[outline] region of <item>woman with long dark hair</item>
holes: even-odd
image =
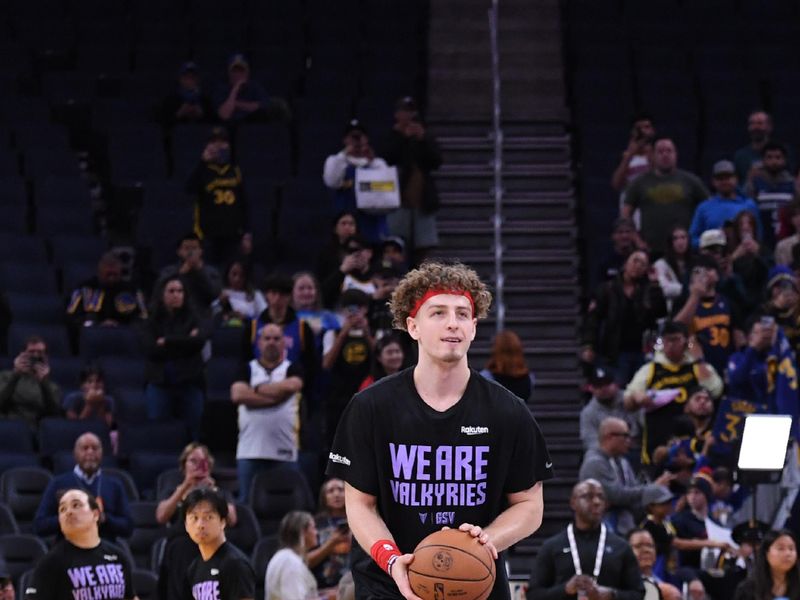
[[[485,368],[480,372],[484,377],[498,382],[520,398],[526,401],[530,398],[533,386],[533,377],[527,365],[524,355],[523,345],[517,334],[512,331],[506,330],[498,333],[494,340],[491,354]]]
[[[691,268],[692,252],[688,230],[683,225],[676,225],[671,230],[668,237],[664,256],[656,261],[653,267],[667,304],[670,309],[672,302],[682,294],[684,285],[688,280],[688,273]]]
[[[160,290],[156,292],[155,302],[149,318],[144,325],[144,345],[146,356],[145,379],[146,383],[145,394],[148,419],[153,420],[164,420],[175,418],[185,420],[192,440],[199,439],[204,400],[204,365],[202,350],[207,338],[207,328],[191,305],[181,280],[177,275],[167,279]]]
[[[756,555],[755,564],[749,577],[739,585],[734,596],[734,600],[778,600],[782,599],[795,600],[800,599],[800,567],[797,560],[797,544],[794,534],[787,529],[767,532]]]
[[[731,253],[729,258],[734,273],[739,276],[745,292],[745,310],[748,314],[759,307],[765,300],[769,267],[766,259],[765,248],[758,238],[758,224],[753,214],[748,211],[742,211],[736,217],[733,222],[728,241],[728,248]]]
[[[395,334],[389,334],[384,336],[377,341],[375,346],[374,361],[370,373],[362,382],[359,387],[359,391],[363,390],[382,378],[395,373],[402,369],[405,363],[405,354],[403,345],[399,336]]]

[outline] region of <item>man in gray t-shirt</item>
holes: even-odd
[[[627,422],[633,439],[637,437],[639,432],[638,413],[632,413],[624,410],[623,395],[615,381],[612,373],[600,367],[594,369],[589,378],[589,387],[593,396],[580,413],[580,437],[585,451],[598,446],[598,441],[600,422],[609,417],[617,417]]]
[[[668,138],[660,138],[654,142],[653,169],[637,178],[630,184],[625,193],[625,201],[621,213],[622,217],[629,218],[638,207],[641,215],[641,235],[652,251],[662,252],[666,249],[667,237],[674,225],[679,224],[688,229],[696,206],[711,195],[698,176],[677,168],[677,151],[672,140]]]

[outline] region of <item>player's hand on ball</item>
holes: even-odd
[[[406,600],[423,600],[415,594],[411,588],[408,577],[408,566],[414,561],[414,555],[409,553],[399,556],[394,562],[391,568],[391,575],[397,586],[400,592]]]
[[[462,523],[459,527],[460,532],[461,531],[467,532],[475,538],[488,549],[494,559],[498,560],[498,552],[494,544],[490,541],[489,536],[481,527],[467,523]]]

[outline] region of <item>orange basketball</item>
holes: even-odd
[[[409,566],[408,577],[412,589],[422,600],[485,600],[492,590],[495,580],[495,562],[489,551],[475,538],[468,533],[453,529],[438,531],[424,538],[417,546],[414,552],[414,560]]]

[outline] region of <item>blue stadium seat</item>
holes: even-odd
[[[75,155],[67,150],[45,146],[35,148],[29,148],[23,154],[24,171],[27,176],[38,179],[51,175],[78,177],[80,173]]]
[[[134,526],[134,532],[128,540],[129,545],[137,567],[142,568],[149,568],[150,556],[150,549],[157,540],[169,532],[164,525],[159,524],[155,517],[157,502],[149,501],[130,502],[130,511]]]
[[[169,452],[157,452],[144,450],[131,453],[129,460],[129,471],[134,479],[143,499],[154,499],[156,481],[160,473],[166,470],[173,468],[177,461],[179,451]]]
[[[99,356],[100,360],[100,364],[103,370],[107,389],[115,390],[126,388],[137,388],[141,389],[144,385],[144,371],[145,365],[144,360],[137,355],[131,356],[124,356],[108,354],[103,354]]]
[[[0,535],[20,533],[20,530],[12,511],[6,504],[0,502]]]
[[[58,295],[44,295],[32,293],[9,293],[7,296],[13,322],[31,325],[60,325],[64,323],[65,315],[65,308],[63,300]]]
[[[139,600],[156,600],[159,598],[158,585],[158,578],[155,573],[146,568],[134,568],[132,575],[133,585]]]
[[[48,237],[60,233],[91,236],[93,232],[92,213],[77,207],[62,206],[57,208],[53,207],[44,208],[36,210],[36,232],[44,237]]]
[[[303,474],[295,469],[279,467],[268,472],[260,473],[255,476],[248,494],[248,503],[253,510],[260,524],[262,532],[267,535],[276,533],[280,522],[284,515],[293,510],[300,510],[313,511],[314,502],[307,482]]]
[[[32,569],[36,564],[48,551],[46,544],[38,537],[29,533],[10,534],[0,535],[0,554],[4,556],[9,573],[14,581],[18,582],[23,573]]]
[[[183,187],[188,177],[201,160],[201,156],[210,136],[211,126],[203,124],[179,124],[172,130],[173,179]]]
[[[144,391],[142,387],[116,387],[112,389],[115,405],[115,417],[118,423],[143,423],[147,421],[147,410],[144,395]]]
[[[70,349],[66,331],[63,326],[47,325],[36,325],[12,323],[9,329],[8,340],[9,353],[14,356],[24,348],[26,340],[33,335],[37,335],[43,338],[46,342],[49,356],[53,357],[70,356]]]
[[[287,180],[291,174],[291,142],[288,126],[283,123],[271,123],[269,124],[246,124],[238,128],[236,142],[236,153],[238,162],[246,176],[250,174],[256,174],[260,177],[278,180]]]
[[[88,279],[96,274],[97,266],[97,258],[93,260],[70,261],[61,264],[62,288],[65,294],[69,294],[79,286],[83,281]]]
[[[230,399],[230,386],[235,381],[241,365],[240,360],[236,358],[219,358],[215,356],[207,363],[206,370],[207,394],[210,399]]]
[[[84,365],[84,361],[81,358],[72,356],[50,356],[49,363],[51,372],[50,377],[54,381],[61,387],[63,392],[77,390],[80,384],[79,379],[80,372]]]
[[[33,434],[29,425],[24,421],[17,419],[0,419],[0,452],[5,453],[11,452],[30,453],[34,453],[34,443]]]
[[[145,181],[151,178],[166,178],[166,159],[163,146],[162,134],[155,125],[129,128],[120,128],[109,132],[108,153],[112,180],[116,182]]]
[[[41,500],[41,496],[52,478],[52,474],[43,468],[31,466],[32,467],[17,467],[5,470],[0,478],[0,498],[12,511],[22,532],[30,531],[33,518]]]
[[[251,507],[245,504],[237,504],[236,505],[237,522],[235,526],[225,526],[226,539],[249,556],[253,551],[261,536],[260,526],[256,517]]]
[[[116,477],[122,484],[129,502],[139,501],[140,495],[137,487],[130,473],[123,469],[116,468],[103,465],[103,469],[104,473],[110,476]]]
[[[60,177],[51,175],[36,181],[34,189],[34,200],[37,207],[50,209],[60,207],[79,207],[84,210],[89,211],[91,204],[91,200],[89,190],[85,182],[80,176],[74,177]]]
[[[69,234],[55,234],[50,239],[50,246],[52,251],[53,261],[55,265],[63,265],[72,262],[77,262],[88,264],[97,262],[107,249],[107,244],[102,238],[89,236]]]
[[[74,420],[56,417],[48,417],[41,420],[39,426],[39,449],[41,456],[50,457],[59,452],[71,452],[78,437],[84,433],[90,432],[97,435],[103,446],[104,455],[109,457],[113,456],[109,434],[109,430],[105,422],[98,419],[88,419]]]
[[[147,423],[121,423],[119,427],[119,445],[118,454],[123,457],[131,456],[135,453],[148,452],[172,453],[176,456],[188,442],[188,435],[185,424],[181,421],[168,421],[156,422],[152,421]]]
[[[116,357],[137,358],[141,356],[140,338],[137,331],[132,328],[119,326],[121,327],[86,327],[81,329],[79,345],[79,353],[85,360],[95,360],[106,357]]]
[[[25,265],[29,264],[34,265],[46,265],[47,261],[47,254],[43,239],[37,237],[21,234],[5,233],[7,234],[0,234],[0,262],[12,263]]]
[[[211,334],[211,341],[212,355],[216,358],[226,358],[241,361],[244,347],[247,347],[247,336],[249,333],[249,328],[228,327],[216,327]]]

